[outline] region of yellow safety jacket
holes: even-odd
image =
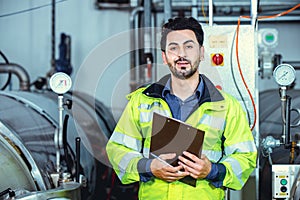
[[[146,182],[141,182],[139,173],[137,169],[137,163],[142,158],[149,158],[150,141],[153,111],[169,116],[173,116],[168,105],[161,95],[164,86],[169,76],[164,77],[160,81],[149,86],[138,89],[128,96],[129,101],[112,135],[107,144],[106,150],[110,161],[115,171],[122,183],[127,184],[140,181],[139,194],[139,199],[144,200],[178,200],[184,199],[189,200],[198,199],[213,200],[224,199],[224,188],[230,188],[236,190],[240,190],[243,186],[256,166],[257,151],[251,131],[245,113],[240,104],[236,99],[222,91],[218,90],[204,75],[201,75],[204,82],[204,93],[201,98],[201,105],[189,116],[185,122],[195,127],[205,131],[205,135],[202,153],[206,155],[211,162],[218,162],[223,164],[226,169],[226,173],[223,183],[223,187],[219,188],[214,187],[208,180],[204,179],[197,180],[197,186],[193,187],[179,181],[169,183],[154,177]]]

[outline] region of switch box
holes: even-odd
[[[293,185],[298,185],[294,182],[298,180],[299,170],[300,166],[298,165],[279,164],[277,165],[272,165],[272,190],[273,198],[277,199],[275,198],[289,199],[294,194],[291,194]]]
[[[289,198],[290,196],[290,191],[291,187],[290,182],[290,176],[288,171],[286,172],[274,172],[273,179],[273,187],[274,191],[273,192],[274,198]]]

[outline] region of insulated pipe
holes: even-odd
[[[20,83],[20,90],[25,91],[29,91],[30,79],[28,74],[26,70],[21,66],[17,64],[13,63],[6,64],[2,63],[0,63],[0,73],[11,73],[15,74],[18,78]]]

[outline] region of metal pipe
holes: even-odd
[[[212,26],[213,24],[213,0],[209,0],[209,26]]]
[[[152,1],[150,0],[146,1],[144,1],[144,53],[148,53],[150,52],[151,44],[151,33],[149,28],[151,27],[151,5]]]
[[[197,4],[197,0],[192,0],[192,12],[191,10],[192,15],[191,13],[192,17],[194,17],[196,20],[198,17],[198,11]]]
[[[286,135],[286,110],[287,102],[286,87],[281,87],[280,90],[281,100],[280,98],[281,102],[281,115],[283,128],[282,129],[282,141],[285,145],[286,143],[286,138],[287,140]]]
[[[54,133],[57,134],[54,138],[54,143],[56,147],[56,162],[57,172],[59,173],[61,168],[60,165],[61,157],[60,153],[60,149],[63,148],[63,113],[64,109],[63,104],[63,95],[58,95],[58,104],[59,122],[58,120],[59,124],[58,130]]]
[[[80,179],[80,147],[81,139],[80,137],[76,137],[75,143],[76,147],[76,182],[80,183],[78,182],[80,182],[79,177]]]
[[[2,63],[0,63],[0,73],[10,73],[15,74],[18,78],[20,83],[19,88],[20,86],[20,90],[24,91],[28,91],[29,90],[30,80],[29,75],[25,69],[21,66],[17,64],[13,63],[6,64]]]
[[[52,19],[51,17],[51,71],[50,73],[55,71],[55,43],[56,45],[55,39],[56,35],[55,37],[55,9],[56,7],[55,2],[56,4],[55,0],[52,0],[52,4],[51,15]],[[53,74],[49,74],[50,76]]]
[[[258,1],[256,0],[252,0],[251,3],[251,26],[252,24],[255,28],[257,20],[257,15]]]
[[[172,18],[172,0],[164,0],[164,21],[167,22],[168,20],[168,19]]]
[[[130,55],[130,83],[131,91],[135,90],[137,85],[136,74],[135,65],[136,67],[136,35],[135,31],[136,33],[135,27],[136,29],[135,22],[135,18],[138,13],[143,11],[145,9],[142,7],[137,7],[131,11],[130,18],[130,48],[131,52]]]
[[[291,139],[290,134],[290,115],[291,101],[291,97],[289,96],[287,96],[286,103],[286,108],[285,115],[286,113],[285,120],[285,144],[287,147],[290,143],[290,137]]]

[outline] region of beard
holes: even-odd
[[[184,80],[189,78],[193,76],[197,71],[198,67],[200,63],[200,59],[198,59],[193,63],[192,64],[190,60],[184,58],[180,58],[173,63],[172,63],[168,61],[168,65],[170,70],[173,75],[179,79]],[[188,63],[191,67],[190,69],[185,68],[187,67],[182,67],[179,69],[176,68],[176,64],[179,62],[184,62]]]

